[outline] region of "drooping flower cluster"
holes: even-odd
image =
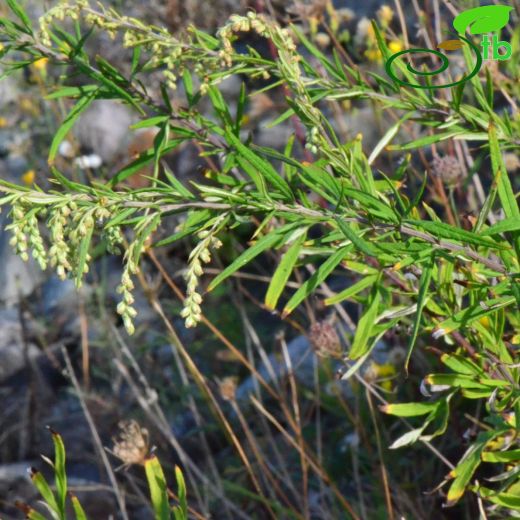
[[[59,279],[74,278],[77,286],[81,286],[83,277],[88,271],[92,259],[89,253],[91,240],[97,227],[106,241],[109,252],[120,254],[119,246],[123,244],[124,240],[120,224],[111,222],[121,209],[118,202],[110,203],[106,197],[93,197],[86,195],[77,195],[73,197],[59,194],[46,194],[36,191],[24,191],[19,194],[11,194],[4,197],[0,204],[10,203],[12,207],[10,214],[12,222],[6,228],[12,232],[10,244],[24,261],[28,261],[30,253],[43,270],[50,266],[55,269]],[[134,287],[132,276],[138,273],[139,257],[146,247],[147,239],[160,223],[159,213],[144,218],[136,227],[134,240],[128,246],[125,256],[123,275],[117,291],[123,296],[117,308],[129,335],[135,331],[133,320],[138,312],[133,308],[134,298],[132,294]],[[48,248],[40,231],[40,224],[45,219],[50,244]],[[13,189],[5,186],[4,191],[11,193]]]
[[[132,293],[135,287],[130,274],[136,274],[137,270],[133,267],[131,263],[127,262],[124,269],[120,285],[117,288],[117,292],[122,295],[122,299],[117,308],[117,312],[121,317],[126,330],[131,336],[135,331],[135,327],[133,321],[137,314],[137,312],[132,305],[135,301]]]
[[[87,0],[77,0],[70,3],[61,3],[49,10],[39,21],[40,27],[39,38],[44,45],[51,47],[52,43],[50,28],[55,20],[62,20],[67,17],[77,21],[81,16],[87,25],[100,28],[114,40],[119,33],[122,37],[123,47],[130,48],[140,46],[142,50],[149,53],[148,68],[161,68],[166,85],[173,90],[177,88],[177,81],[184,71],[185,62],[190,61],[200,65],[201,76],[206,76],[208,71],[217,66],[216,54],[206,49],[202,53],[200,48],[192,44],[189,38],[178,39],[171,35],[166,28],[146,24],[138,19],[122,15],[98,2],[98,10],[91,8]]]
[[[50,28],[56,20],[62,21],[66,18],[70,18],[73,20],[78,20],[83,9],[89,6],[88,0],[76,0],[76,3],[61,3],[48,10],[39,20],[40,30],[40,39],[44,45],[51,46],[51,41]]]
[[[7,229],[12,231],[13,235],[10,241],[10,244],[25,262],[29,260],[29,251],[31,248],[33,257],[44,270],[47,266],[47,256],[38,225],[38,222],[35,209],[29,210],[20,203],[15,203],[11,212],[12,222]]]
[[[201,240],[189,256],[189,262],[187,271],[185,277],[187,284],[187,296],[184,302],[184,307],[180,315],[185,318],[185,324],[187,328],[196,326],[201,320],[201,310],[202,296],[197,290],[199,282],[199,278],[203,273],[202,263],[210,263],[211,259],[210,248],[217,249],[222,246],[222,242],[212,234],[211,230],[204,230],[197,235]]]
[[[67,277],[67,273],[71,271],[72,267],[68,260],[70,251],[65,236],[65,231],[67,227],[69,217],[72,210],[76,208],[75,202],[58,208],[51,214],[49,221],[49,227],[51,235],[51,246],[49,250],[50,265],[56,268],[58,277],[63,280]],[[75,204],[72,208],[70,204]]]

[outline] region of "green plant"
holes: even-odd
[[[87,520],[87,516],[81,504],[76,496],[68,490],[65,464],[66,460],[66,451],[61,435],[51,430],[55,451],[55,458],[54,462],[42,455],[43,459],[52,467],[55,479],[55,492],[40,471],[31,467],[31,480],[41,495],[45,507],[53,520],[66,520],[70,517],[67,511],[67,497],[69,497],[75,520]],[[177,486],[177,499],[180,505],[170,506],[170,499],[171,492],[168,488],[163,469],[156,455],[147,456],[143,463],[149,488],[151,504],[156,520],[188,520],[188,511],[186,487],[181,469],[176,466],[175,471]],[[33,520],[47,520],[47,517],[40,513],[35,509],[23,503],[17,503],[17,507],[25,513],[27,518]]]
[[[41,472],[33,468],[31,470],[31,480],[41,495],[43,502],[50,516],[54,520],[65,520],[68,518],[67,513],[67,497],[69,497],[74,513],[75,520],[86,520],[86,514],[76,496],[68,492],[66,471],[65,467],[66,453],[62,438],[59,434],[51,430],[52,437],[55,451],[55,458],[54,462],[43,456],[42,457],[53,469],[55,480],[55,492],[51,487]],[[17,506],[25,513],[27,518],[35,520],[46,520],[46,517],[31,507],[25,504],[18,503]]]
[[[171,519],[178,520],[188,520],[188,510],[186,494],[186,488],[182,472],[179,467],[175,467],[175,472],[178,489],[178,495],[179,505],[172,508],[169,503],[167,483],[160,463],[156,456],[152,456],[146,460],[144,464],[155,516],[156,520],[167,520]]]
[[[518,511],[520,384],[517,346],[520,341],[520,215],[515,188],[503,161],[503,151],[519,152],[520,120],[517,113],[495,112],[496,97],[512,100],[518,97],[518,82],[501,85],[488,72],[452,89],[450,97],[412,89],[401,89],[375,72],[365,73],[345,63],[339,50],[328,58],[295,27],[284,28],[262,15],[233,16],[215,38],[193,27],[182,40],[101,6],[93,10],[86,1],[56,6],[45,15],[37,32],[16,0],[7,0],[18,21],[2,19],[4,45],[2,57],[13,53],[18,59],[6,65],[6,75],[45,57],[57,67],[69,66],[89,79],[83,86],[57,85],[48,98],[76,100],[50,144],[49,163],[57,189],[46,191],[1,182],[2,205],[11,204],[13,246],[26,259],[30,250],[42,267],[55,266],[60,277],[73,276],[79,287],[89,266],[92,241],[100,239],[111,250],[125,245],[124,273],[119,290],[123,298],[117,309],[129,333],[134,333],[133,281],[144,253],[188,237],[195,241],[186,272],[187,292],[182,314],[189,328],[201,320],[202,291],[198,288],[205,269],[228,232],[255,224],[250,245],[232,259],[207,287],[210,292],[266,251],[285,251],[266,292],[265,305],[288,317],[333,273],[356,282],[324,299],[329,307],[353,300],[364,308],[354,333],[345,337],[351,346],[345,361],[356,361],[355,368],[368,359],[378,340],[400,323],[410,330],[405,359],[406,371],[417,343],[432,342],[448,372],[426,376],[424,386],[439,397],[421,403],[384,405],[384,412],[403,417],[426,417],[422,423],[393,444],[394,449],[418,441],[427,442],[446,431],[454,401],[476,399],[482,412],[476,422],[479,433],[449,475],[448,506],[458,502],[465,490],[509,511]],[[106,182],[78,183],[58,169],[57,151],[81,113],[97,99],[116,99],[133,107],[142,119],[134,128],[158,127],[154,146]],[[282,151],[257,145],[241,131],[249,92],[243,86],[234,115],[217,85],[227,77],[238,74],[267,82],[264,92],[283,86],[287,107],[272,125],[294,120],[295,132]],[[347,140],[326,116],[339,102],[365,100],[389,112],[395,121],[367,156],[363,151],[361,135]],[[161,160],[184,142],[196,142],[209,165],[211,181],[182,184]],[[132,56],[128,75],[97,55],[93,60],[83,47],[96,28],[120,39]],[[454,197],[454,182],[475,186],[478,197],[471,205],[477,216],[465,227]],[[276,49],[275,57],[267,58],[252,48],[241,54],[232,46],[237,35],[251,32],[269,40]],[[146,469],[158,485],[152,492],[155,514],[166,515],[164,480],[154,462]],[[150,186],[136,191],[119,187],[146,164],[154,165]],[[173,235],[149,245],[163,221],[176,215],[186,216]],[[478,164],[491,163],[487,193],[474,167],[468,143],[478,143]],[[462,182],[460,168],[453,174],[453,147],[470,157],[468,177]],[[481,484],[475,473],[480,464],[494,463],[493,488]],[[152,72],[162,74],[159,97],[146,91],[144,77]],[[392,153],[401,153],[400,165],[375,171],[374,166],[384,155],[389,163]],[[310,271],[296,291],[286,289],[292,273]],[[183,85],[184,103],[180,108],[171,104],[169,91]],[[373,28],[383,59],[390,57],[384,34]],[[203,97],[214,107],[211,119],[198,110]],[[432,182],[420,172],[411,154],[424,160]],[[39,224],[46,221],[51,246],[47,250]],[[518,53],[507,65],[511,74],[518,74]],[[429,149],[438,160],[428,164],[423,152]],[[64,17],[72,20],[73,28],[67,31]],[[451,155],[440,152],[446,144]]]

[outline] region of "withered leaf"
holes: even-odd
[[[438,44],[438,48],[449,51],[456,50],[462,47],[464,44],[461,40],[457,39],[452,39],[454,40],[446,40]]]

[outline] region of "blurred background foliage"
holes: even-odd
[[[518,13],[514,9],[503,33],[515,51],[510,61],[487,61],[479,74],[459,88],[423,90],[398,87],[384,74],[383,59],[413,45],[435,49],[448,35],[453,17],[474,2],[371,2],[181,1],[40,3],[9,0],[1,6],[0,165],[2,199],[0,347],[0,514],[4,517],[105,518],[407,518],[509,518],[519,516],[519,231]],[[440,83],[472,69],[465,49],[450,54],[451,69],[438,78]],[[40,461],[56,449],[52,468]]]

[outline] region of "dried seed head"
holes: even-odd
[[[322,19],[325,13],[327,6],[327,0],[315,0],[307,1],[295,0],[291,6],[287,8],[287,12],[295,16],[300,20],[308,20],[311,18]]]
[[[323,357],[331,357],[338,358],[342,356],[342,351],[340,339],[334,326],[330,321],[326,320],[324,321],[316,322],[310,328],[308,336],[312,346],[318,356]]]
[[[147,429],[141,428],[139,424],[133,419],[128,421],[121,421],[118,425],[120,429],[119,436],[113,439],[114,444],[112,452],[123,462],[125,466],[129,466],[135,464],[143,465],[150,451],[149,444],[149,433]]]
[[[463,177],[463,171],[460,163],[457,158],[450,156],[436,156],[431,163],[432,172],[434,176],[438,177],[446,184],[450,186],[458,184]]]
[[[235,396],[237,385],[237,377],[232,377],[227,377],[219,381],[219,392],[222,399],[228,401],[235,401]]]

